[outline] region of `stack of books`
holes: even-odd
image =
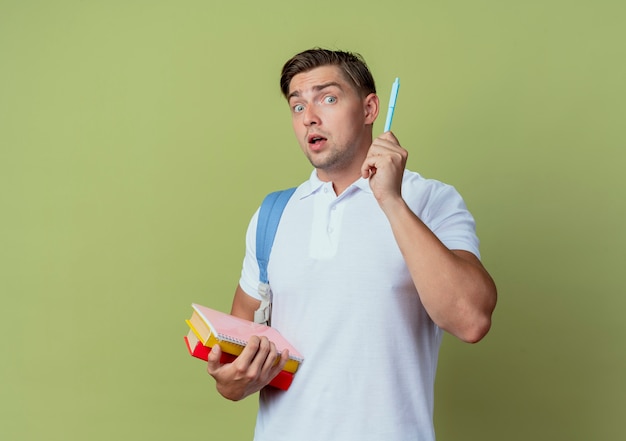
[[[289,350],[289,358],[281,372],[271,381],[269,385],[286,391],[292,383],[294,375],[303,359],[302,355],[274,328],[243,319],[194,303],[192,315],[186,322],[190,329],[188,333],[184,338],[188,351],[192,356],[206,361],[213,345],[218,343],[222,351],[220,363],[232,363],[239,356],[252,336],[265,336],[274,343],[279,353]]]

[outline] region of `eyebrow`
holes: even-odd
[[[339,88],[340,90],[344,90],[343,89],[340,83],[336,82],[332,81],[334,82],[330,82],[318,85],[313,86],[312,89],[316,92],[318,92],[325,89],[329,87],[334,87],[332,86]],[[300,97],[300,93],[299,91],[295,91],[291,93],[290,93],[287,98],[288,102],[292,97]]]

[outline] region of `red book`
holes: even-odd
[[[203,345],[201,341],[196,337],[192,330],[188,335],[184,337],[185,342],[190,355],[208,362],[208,356],[212,348]],[[293,381],[294,374],[283,370],[268,384],[282,390],[287,390]],[[224,364],[233,362],[238,357],[236,356],[222,351],[220,359],[220,363]]]

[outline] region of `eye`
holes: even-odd
[[[336,102],[337,100],[337,98],[333,96],[327,96],[325,97],[324,98],[324,102],[327,104],[332,104]]]
[[[304,110],[304,106],[300,104],[297,104],[292,107],[292,108],[295,113],[299,113],[303,111]]]

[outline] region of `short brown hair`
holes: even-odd
[[[364,59],[360,54],[342,51],[336,51],[319,48],[313,48],[300,53],[288,60],[283,67],[280,79],[280,87],[283,95],[287,98],[289,93],[289,87],[291,81],[295,75],[320,67],[330,65],[339,66],[346,75],[346,77],[355,87],[360,94],[364,97],[372,93],[376,93],[375,83],[372,75]]]

